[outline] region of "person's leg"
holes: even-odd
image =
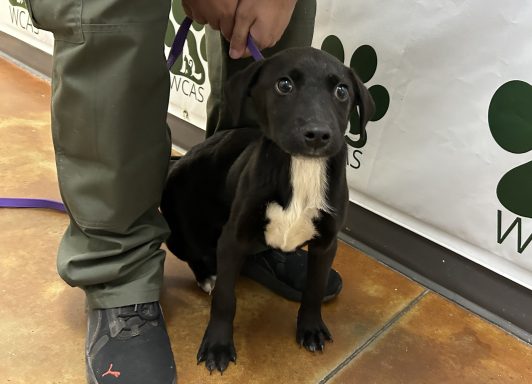
[[[168,234],[168,228],[158,209],[167,171],[170,148],[170,140],[166,119],[169,90],[169,76],[165,63],[163,44],[170,6],[170,0],[145,1],[141,0],[30,0],[29,4],[35,24],[54,33],[55,39],[52,87],[52,127],[60,189],[71,220],[60,245],[58,256],[58,272],[67,283],[85,290],[88,304],[87,369],[89,383],[99,383],[120,372],[120,380],[130,383],[175,383],[175,366],[158,302],[163,274],[164,253],[159,247]]]
[[[235,122],[230,112],[224,106],[224,86],[227,79],[253,62],[252,58],[233,60],[228,55],[228,43],[218,32],[206,27],[209,78],[211,87],[211,92],[207,105],[207,120],[206,129],[208,138],[218,130],[237,128],[245,126],[249,127],[257,126],[256,120],[253,109],[250,103],[246,104],[242,110],[240,120]],[[272,290],[285,298],[300,302],[305,284],[308,259],[307,253],[301,250],[288,254],[273,250],[263,246],[256,249],[253,255],[248,256],[244,265],[242,273]],[[274,47],[263,51],[265,58],[287,48],[302,46],[310,46],[313,38],[316,9],[316,0],[298,0],[297,4],[290,22],[280,41]],[[342,281],[340,275],[335,271],[331,269],[324,300],[330,300],[338,295],[342,287]]]
[[[107,308],[158,300],[163,271],[164,252],[158,248],[169,232],[158,208],[166,175],[171,145],[166,122],[166,113],[169,91],[169,76],[165,64],[163,41],[167,20],[169,0],[152,2],[125,0],[92,0],[83,2],[82,27],[83,43],[73,43],[58,39],[55,43],[53,81],[52,122],[58,174],[63,199],[72,219],[61,243],[58,256],[58,272],[70,285],[82,287],[86,292],[90,308]]]

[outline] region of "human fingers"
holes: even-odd
[[[254,21],[254,18],[251,13],[239,11],[238,7],[237,9],[235,20],[230,42],[230,47],[229,54],[231,58],[236,59],[243,57],[245,53],[247,45],[247,38],[249,34],[252,25]]]

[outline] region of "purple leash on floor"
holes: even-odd
[[[63,212],[66,212],[66,208],[62,202],[47,199],[35,198],[0,198],[0,208],[40,208],[51,209]],[[170,70],[179,56],[182,54],[183,49],[192,21],[190,18],[186,17],[181,24],[173,43],[167,60],[167,68]],[[265,59],[255,44],[251,35],[248,35],[247,46],[253,58],[257,61]]]
[[[0,208],[44,208],[51,209],[63,212],[67,212],[66,211],[64,204],[58,201],[51,200],[47,199],[27,198],[0,198]]]

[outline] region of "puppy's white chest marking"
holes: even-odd
[[[294,251],[298,246],[313,238],[317,233],[313,221],[319,217],[320,210],[330,212],[331,210],[326,201],[327,181],[326,159],[317,159],[298,157],[291,157],[291,181],[293,193],[292,198],[285,210],[278,204],[274,202],[269,203],[266,210],[266,217],[269,221],[265,230],[265,240],[268,245],[286,252]]]

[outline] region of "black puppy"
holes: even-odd
[[[249,96],[257,113],[260,129],[244,128],[220,132],[192,149],[171,168],[160,208],[173,231],[167,242],[168,247],[176,256],[188,262],[200,286],[207,291],[214,289],[210,320],[197,356],[199,362],[205,361],[208,369],[224,371],[230,361],[237,360],[233,340],[233,321],[236,307],[235,284],[245,257],[253,251],[258,242],[288,252],[308,243],[309,257],[306,284],[297,320],[296,340],[310,351],[322,350],[331,336],[321,317],[321,304],[331,266],[337,247],[337,234],[343,224],[348,202],[348,193],[345,171],[347,149],[344,138],[350,113],[358,104],[361,130],[360,140],[365,140],[365,126],[375,109],[370,94],[352,70],[327,53],[313,48],[288,49],[270,58],[253,64],[233,77],[227,84],[226,100],[235,116],[239,116],[241,106]]]

